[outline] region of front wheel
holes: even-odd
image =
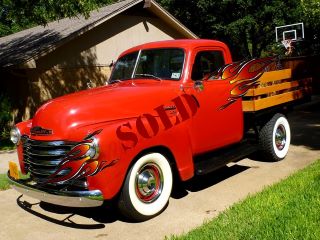
[[[284,115],[278,113],[273,116],[263,127],[260,132],[259,137],[260,151],[262,155],[266,160],[277,161],[284,159],[288,152],[291,139],[291,135],[290,126],[288,121]]]
[[[166,206],[170,197],[173,183],[173,180],[171,167],[166,157],[159,153],[151,153],[143,156],[137,160],[131,168],[127,175],[122,191],[121,191],[118,204],[120,212],[127,217],[136,221],[143,221],[153,217],[160,213]]]

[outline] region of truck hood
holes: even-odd
[[[111,85],[82,91],[72,94],[67,95],[51,100],[38,109],[32,121],[32,127],[39,127],[52,130],[52,136],[45,136],[35,137],[42,139],[66,139],[70,138],[71,133],[85,126],[91,125],[124,119],[134,118],[145,113],[154,113],[153,109],[161,105],[169,104],[171,100],[179,94],[179,88],[177,84],[170,84],[164,82],[146,83],[149,80],[131,83],[127,82],[118,83]]]

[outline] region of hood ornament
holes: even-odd
[[[52,135],[53,131],[49,129],[45,129],[39,126],[34,126],[36,127],[31,128],[30,133],[31,131],[31,135],[35,136],[39,136]]]

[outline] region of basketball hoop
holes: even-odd
[[[285,55],[292,55],[293,51],[295,51],[295,43],[299,41],[303,41],[304,39],[304,25],[302,22],[300,23],[291,24],[287,25],[279,26],[275,28],[276,42],[277,42],[284,46],[286,50]]]

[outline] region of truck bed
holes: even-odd
[[[243,101],[242,103],[244,112],[252,112],[257,111],[278,105],[296,100],[301,99],[311,94],[312,89],[311,85],[312,81],[312,78],[308,78],[296,80],[291,79],[291,69],[285,69],[279,70],[266,72],[261,76],[259,80],[259,84],[254,88],[250,89],[243,97]]]

